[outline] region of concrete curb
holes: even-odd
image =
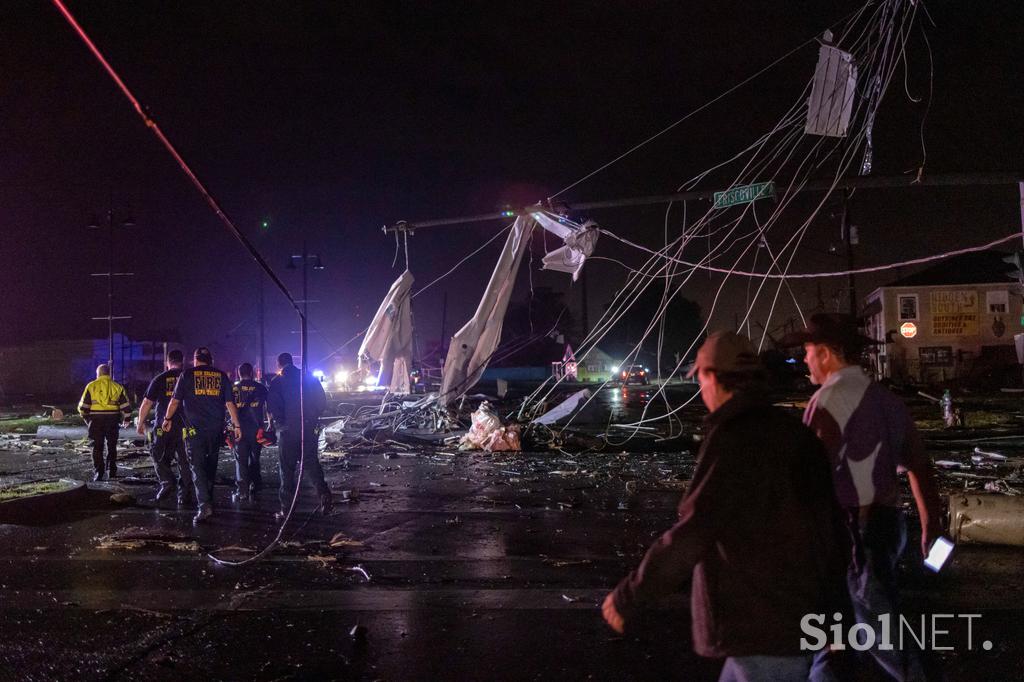
[[[0,502],[0,523],[23,524],[29,521],[37,521],[40,517],[55,516],[77,503],[85,500],[87,496],[87,488],[84,481],[69,479],[58,479],[74,484],[67,489],[56,492],[42,494]]]

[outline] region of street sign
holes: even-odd
[[[764,183],[759,183],[743,186],[735,187],[723,192],[715,192],[713,196],[714,200],[713,208],[723,208],[739,204],[750,203],[758,199],[773,197],[775,196],[775,191],[774,182],[769,181]]]

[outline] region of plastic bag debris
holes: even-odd
[[[471,426],[468,432],[459,442],[459,450],[483,449],[493,433],[501,427],[501,421],[493,412],[489,402],[483,400],[471,417]]]

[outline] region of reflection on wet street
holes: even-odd
[[[395,448],[384,445],[365,451],[323,453],[324,469],[339,504],[327,518],[313,515],[313,491],[307,491],[279,549],[266,560],[243,568],[216,566],[206,553],[242,559],[265,546],[276,533],[275,451],[263,454],[265,488],[255,504],[239,507],[231,504],[228,456],[222,453],[216,515],[209,525],[192,528],[190,511],[154,501],[151,484],[94,484],[81,503],[20,525],[0,525],[0,679],[455,679],[716,679],[719,665],[690,653],[686,592],[654,611],[641,639],[615,637],[601,622],[598,606],[609,588],[634,565],[655,536],[673,522],[676,504],[692,474],[702,411],[698,400],[680,414],[685,432],[667,441],[660,431],[626,430],[584,451],[552,450],[541,453],[459,453],[450,448]],[[1010,679],[1022,660],[1021,640],[1014,632],[1024,610],[1019,549],[964,546],[947,573],[925,576],[912,554],[906,562],[909,612],[964,612],[984,614],[973,636],[997,643],[993,652],[943,653],[937,662],[955,679]],[[13,446],[0,452],[0,471],[81,477],[89,470],[88,456],[71,448]],[[601,395],[599,418],[636,419],[664,412],[652,388],[607,387]],[[126,458],[124,475],[148,476],[145,456]],[[137,496],[136,504],[114,505],[109,494],[117,487]]]

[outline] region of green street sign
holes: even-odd
[[[775,191],[774,182],[770,181],[763,183],[759,183],[743,186],[735,187],[723,192],[715,192],[713,196],[714,200],[713,208],[723,208],[739,204],[750,203],[758,199],[771,197],[775,197]]]

